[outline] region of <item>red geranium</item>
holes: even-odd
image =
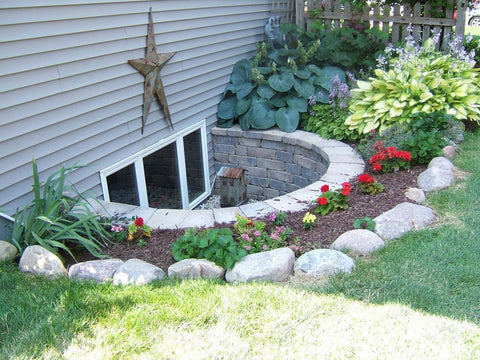
[[[136,219],[135,222],[134,222],[137,227],[142,227],[144,225],[144,221],[143,218],[140,217]]]
[[[326,185],[326,184],[322,186],[321,189],[322,192],[326,192],[329,191],[329,185]]]
[[[361,183],[373,183],[374,181],[373,177],[372,177],[368,174],[364,173],[364,174],[359,175],[358,180]]]
[[[325,197],[319,197],[317,201],[320,205],[326,205],[328,202],[327,198]]]

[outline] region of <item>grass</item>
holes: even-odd
[[[480,359],[480,224],[477,219],[480,209],[480,131],[467,136],[455,161],[456,165],[469,173],[464,181],[428,197],[428,203],[437,211],[438,221],[432,228],[410,234],[390,243],[374,256],[357,260],[356,270],[350,275],[333,277],[325,284],[230,284],[208,281],[161,282],[141,287],[115,287],[110,284],[76,283],[63,279],[52,281],[20,274],[11,263],[0,266],[0,359],[274,359]]]
[[[465,34],[471,34],[475,36],[480,36],[480,27],[470,26],[466,26],[465,30]]]

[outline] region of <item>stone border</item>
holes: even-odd
[[[299,211],[306,210],[310,202],[321,195],[321,186],[327,184],[332,189],[340,188],[342,183],[348,181],[362,173],[365,167],[364,161],[356,151],[349,146],[337,140],[325,140],[316,134],[299,130],[291,133],[286,133],[277,129],[263,130],[242,131],[237,124],[231,128],[213,128],[211,133],[215,136],[221,136],[225,135],[233,139],[262,139],[265,146],[276,147],[284,154],[288,148],[291,152],[294,146],[300,148],[295,154],[318,154],[328,166],[320,179],[303,188],[270,199],[233,207],[208,210],[193,210],[159,209],[115,203],[104,203],[105,209],[95,205],[96,212],[104,216],[115,215],[130,217],[135,216],[142,217],[149,226],[160,230],[195,227],[213,227],[215,223],[224,224],[235,222],[235,214],[238,213],[243,216],[254,219],[262,217],[276,211]]]

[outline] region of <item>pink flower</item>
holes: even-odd
[[[263,245],[263,247],[262,247],[265,252],[268,248],[267,245]]]
[[[261,236],[261,232],[257,230],[257,231],[254,232],[254,236],[257,237]]]
[[[269,220],[273,222],[274,221],[276,220],[277,213],[275,212],[271,214],[270,213]]]
[[[117,232],[117,233],[122,231],[123,229],[121,225],[115,226],[116,225],[112,225],[111,230],[113,232]]]
[[[251,247],[249,246],[244,246],[245,250],[250,251],[251,249]]]
[[[241,238],[244,240],[250,241],[250,239],[248,235],[249,234],[241,234]]]

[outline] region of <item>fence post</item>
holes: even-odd
[[[458,0],[457,5],[457,13],[455,29],[455,36],[460,36],[463,38],[465,34],[466,13],[467,9],[466,0]]]
[[[305,5],[303,0],[294,0],[295,2],[295,13],[296,23],[301,29],[305,29],[304,10]]]

